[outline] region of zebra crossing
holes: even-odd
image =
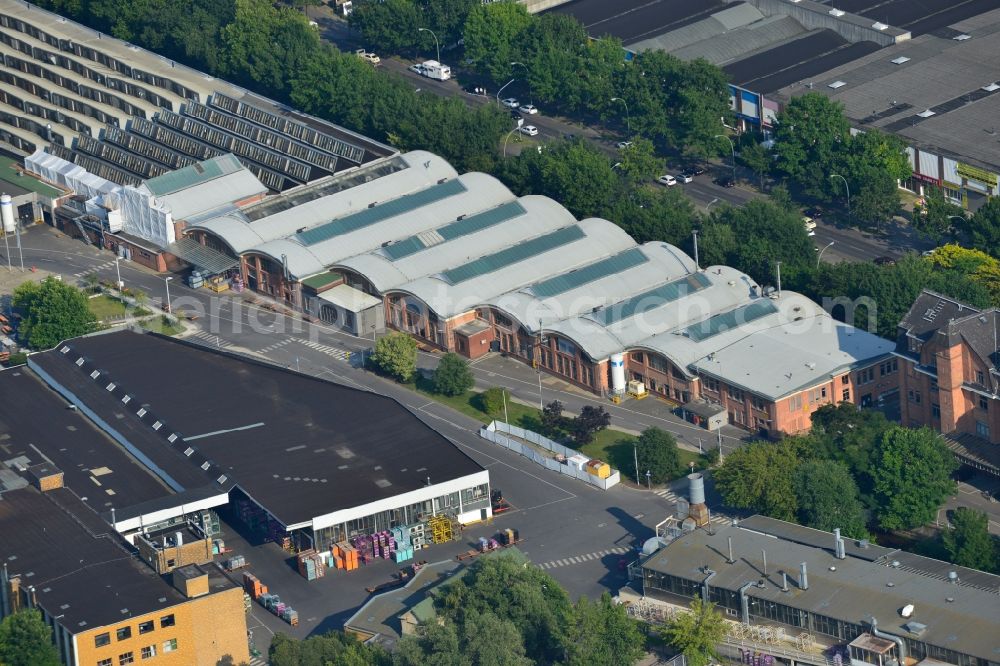
[[[99,265],[95,266],[88,270],[83,271],[73,274],[73,277],[77,278],[81,278],[86,275],[92,273],[97,273],[114,267],[116,261],[112,260]]]
[[[291,338],[284,338],[278,341],[259,350],[258,351],[259,353],[266,354],[273,352],[282,347],[290,343],[295,339]]]
[[[670,504],[675,504],[678,500],[683,499],[668,488],[652,491],[656,495],[662,498]],[[732,518],[722,514],[712,513],[710,516],[710,522],[722,526],[731,524]]]
[[[261,656],[256,657],[251,657],[249,664],[251,666],[267,666],[268,663],[265,657]]]
[[[206,345],[222,348],[226,348],[231,346],[231,343],[214,334],[209,333],[201,329],[197,329],[191,333],[189,337],[196,338]]]
[[[616,547],[609,549],[595,552],[584,555],[565,558],[546,562],[539,565],[540,569],[549,569],[580,564],[590,561],[597,560],[608,555],[621,555],[630,551],[626,548],[622,547]]]
[[[342,348],[326,345],[315,341],[296,339],[294,340],[310,348],[323,353],[327,355],[346,362],[350,360],[351,352]]]

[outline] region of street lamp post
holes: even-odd
[[[639,473],[638,463],[637,456],[637,447],[634,443],[633,445],[636,482],[638,486],[641,483]]]
[[[840,178],[845,184],[847,204],[847,209],[848,215],[850,218],[851,213],[849,184],[846,178],[839,174],[831,173],[829,178]]]
[[[504,139],[503,148],[503,155],[505,159],[507,156],[507,143],[511,135],[516,132],[521,128],[517,127],[508,132]]]
[[[627,101],[622,98],[618,97],[612,97],[610,101],[620,101],[625,106],[626,114],[627,125],[628,139],[630,140],[632,139],[632,135],[630,123],[630,113]]]
[[[431,30],[427,28],[418,28],[418,32],[429,32],[434,38],[436,46],[437,61],[440,65],[440,51],[438,39],[435,33]]]
[[[123,290],[123,282],[121,278],[120,269],[120,257],[116,256],[115,258],[115,262],[117,278],[117,286],[120,293],[121,294]]]
[[[523,63],[514,61],[509,64],[512,66],[522,66],[525,70],[525,80],[528,86],[529,92],[529,104],[533,106],[533,97],[531,85],[529,76],[530,72],[527,66]]]
[[[826,246],[821,249],[818,255],[817,260],[817,268],[819,268],[821,259],[824,252],[836,242],[831,240]]]
[[[172,275],[165,278],[166,292],[166,313],[172,313],[171,307],[169,287],[169,282],[173,279]]]
[[[732,140],[728,135],[722,134],[718,134],[713,138],[725,138],[730,143],[731,149],[732,159],[733,181],[735,185],[736,179],[736,171],[735,152],[735,148],[734,144]]]
[[[517,79],[513,78],[502,86],[500,88],[497,92],[496,96],[498,107],[501,105],[500,100],[500,96],[503,90]]]
[[[650,480],[651,476],[651,471],[647,470],[646,474],[647,484],[647,489],[651,491],[651,484]]]

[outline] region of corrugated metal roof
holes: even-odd
[[[395,261],[442,242],[448,241],[477,232],[526,213],[525,209],[519,202],[514,201],[474,215],[469,216],[443,226],[431,232],[427,232],[405,239],[386,247],[383,251],[388,258]]]
[[[184,237],[166,247],[167,251],[203,270],[214,276],[238,265],[240,260],[201,244],[189,237]]]
[[[447,271],[441,275],[452,285],[460,283],[505,267],[582,238],[586,235],[579,225],[573,225],[508,248],[499,252],[472,261]]]
[[[468,190],[458,178],[386,202],[296,234],[296,238],[304,245],[313,245],[346,233],[360,229],[460,193]]]
[[[145,184],[152,194],[161,196],[176,192],[243,169],[243,165],[231,154],[226,154],[179,169],[145,181]]]
[[[667,303],[672,302],[710,286],[711,282],[704,274],[699,272],[681,278],[644,292],[626,300],[593,313],[590,317],[606,326],[633,316],[641,311],[649,310],[660,307]]]
[[[682,334],[697,342],[699,342],[718,334],[740,326],[770,314],[776,313],[778,309],[774,302],[768,299],[761,299],[739,308],[706,319],[683,330]]]
[[[613,274],[624,271],[648,261],[646,255],[638,248],[633,248],[619,254],[581,268],[566,274],[559,275],[531,286],[530,290],[535,297],[544,298],[555,296],[575,288]]]

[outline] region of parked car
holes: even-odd
[[[678,181],[682,183],[689,183],[693,182],[693,174],[686,172],[681,172],[677,177]]]
[[[804,210],[804,215],[805,215],[814,219],[821,218],[824,212],[820,207],[812,207]]]
[[[409,65],[408,70],[415,73],[423,75],[424,68],[422,64],[418,63]]]
[[[538,114],[538,108],[531,104],[522,105],[517,108],[522,113],[530,115]]]
[[[502,104],[508,108],[513,109],[517,109],[520,105],[516,98],[507,98],[502,100]]]
[[[623,150],[631,146],[634,143],[631,141],[621,141],[616,144],[616,148],[620,150]]]
[[[691,172],[694,176],[700,176],[706,174],[706,169],[702,166],[698,165],[694,166]]]
[[[673,186],[677,184],[677,179],[673,175],[667,174],[658,178],[658,182],[663,185],[668,186]]]
[[[537,136],[539,133],[538,129],[532,125],[524,125],[519,128],[519,132],[525,135],[530,136]]]
[[[355,52],[356,55],[361,58],[374,65],[378,65],[380,62],[380,57],[374,53],[367,52],[365,49],[357,49]]]
[[[873,261],[876,265],[881,266],[892,266],[896,264],[896,262],[894,258],[887,256],[878,256]]]
[[[730,176],[720,176],[713,181],[718,185],[725,188],[731,188],[735,187],[736,183],[734,179]]]
[[[817,228],[817,224],[814,219],[808,216],[803,216],[803,223],[808,235],[813,236],[815,235],[815,229]]]

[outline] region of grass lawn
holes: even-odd
[[[161,316],[148,319],[141,322],[142,328],[154,332],[169,336],[176,335],[184,330],[183,325],[171,323],[165,316]]]
[[[89,308],[99,321],[114,317],[120,317],[124,315],[126,311],[125,305],[120,301],[105,295],[99,295],[88,299]]]
[[[633,443],[637,438],[632,435],[610,429],[597,433],[594,441],[580,449],[584,455],[606,461],[615,469],[621,470],[623,477],[634,482],[635,472],[635,461],[633,449]],[[683,449],[678,449],[679,457],[684,470],[683,475],[689,473],[690,463],[694,461],[696,469],[706,469],[709,465],[708,459],[703,455]]]

